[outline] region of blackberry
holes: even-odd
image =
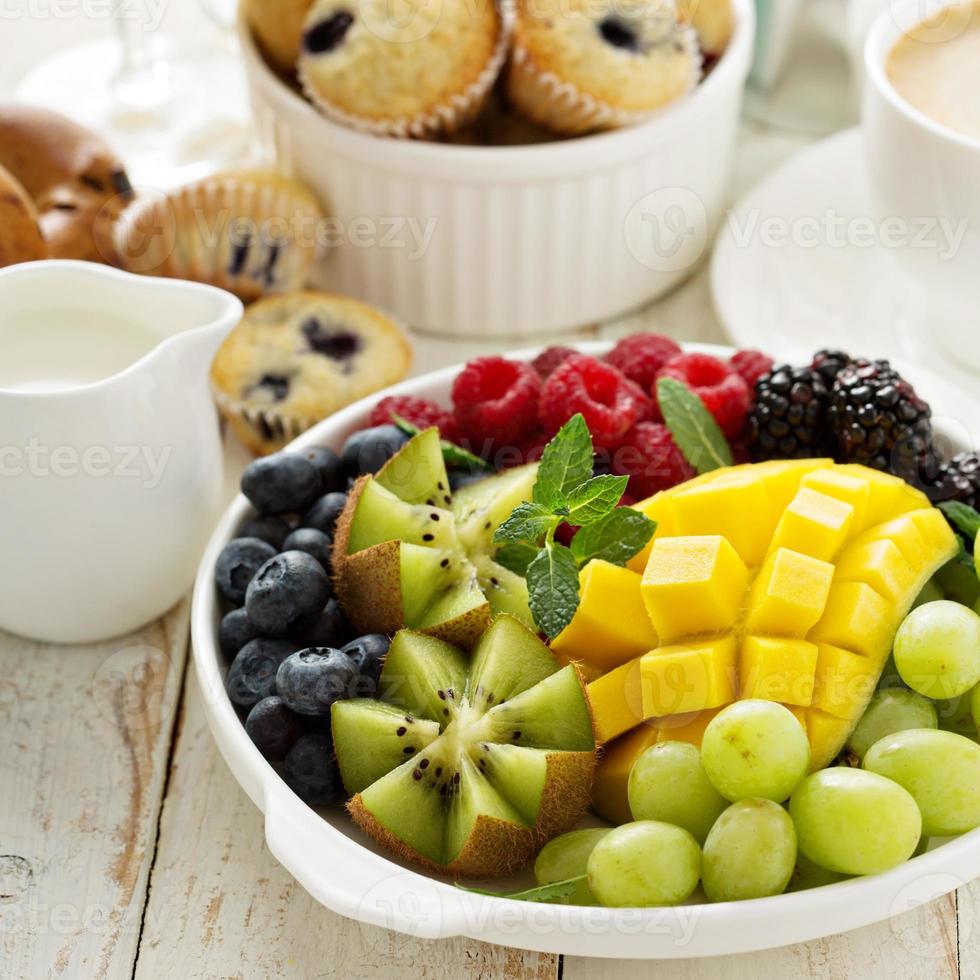
[[[855,360],[839,370],[832,389],[828,421],[837,441],[840,458],[848,462],[855,462],[897,475],[916,485],[923,485],[927,471],[936,469],[930,407],[886,360]]]
[[[980,509],[980,451],[959,452],[949,461],[942,464],[938,469],[935,479],[931,481],[926,491],[934,502],[953,500],[962,502],[976,509]]]
[[[831,454],[827,424],[830,389],[820,372],[809,368],[779,364],[755,383],[755,400],[748,417],[750,450],[753,460],[808,458]]]
[[[819,373],[823,378],[828,387],[832,386],[842,368],[850,364],[852,360],[848,354],[840,350],[822,349],[815,354],[810,365],[811,369]]]

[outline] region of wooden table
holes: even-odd
[[[0,634],[0,978],[47,978],[267,978],[496,978],[627,980],[634,978],[913,978],[980,978],[979,883],[882,924],[820,941],[757,954],[667,963],[593,960],[524,952],[462,939],[428,943],[345,920],[316,905],[274,860],[264,845],[262,816],[236,784],[212,742],[189,658],[187,601],[157,622],[125,639],[77,649],[42,646]],[[691,340],[724,340],[710,303],[707,273],[703,268],[684,287],[640,315],[565,339],[618,335],[643,327]],[[746,125],[742,132],[733,187],[738,194],[807,140]],[[81,23],[23,20],[2,29],[19,33],[12,59],[0,66],[0,92],[40,49],[96,32]],[[417,363],[427,369],[465,359],[488,346],[419,339]],[[180,28],[192,5],[169,5],[167,22]]]

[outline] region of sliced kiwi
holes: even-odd
[[[392,632],[405,626],[443,638],[469,650],[494,616],[506,612],[533,626],[525,580],[494,561],[493,533],[519,502],[530,498],[537,470],[534,464],[486,478],[464,487],[453,501],[436,428],[416,434],[375,476],[362,477],[354,487],[338,523],[334,551],[335,586],[339,601],[356,628],[362,632]]]
[[[471,655],[433,637],[405,630],[395,636],[381,675],[380,702],[338,702],[332,710],[335,750],[346,787],[353,795],[348,807],[360,826],[403,857],[451,872],[484,876],[508,873],[526,864],[549,838],[575,825],[588,803],[596,760],[592,721],[580,678],[572,666],[562,668],[545,645],[518,620],[503,613],[482,636]],[[398,739],[421,747],[399,755]]]
[[[414,757],[439,736],[440,727],[437,722],[408,714],[398,706],[370,699],[350,699],[336,702],[337,710],[332,712],[332,732],[336,751],[344,759],[340,774],[349,793],[356,793],[370,785],[410,757]]]

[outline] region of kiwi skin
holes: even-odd
[[[405,626],[402,602],[399,540],[383,542],[352,555],[347,554],[352,523],[360,496],[371,476],[361,476],[350,491],[347,503],[337,522],[334,539],[333,562],[333,583],[335,595],[352,625],[359,633],[382,632],[391,635]],[[454,618],[418,631],[436,637],[468,651],[472,649],[482,634],[490,625],[491,614],[490,603],[486,602]]]
[[[402,860],[443,874],[477,877],[497,877],[511,874],[527,866],[545,844],[556,835],[574,828],[590,803],[592,782],[596,761],[596,752],[562,752],[548,754],[548,775],[535,826],[525,827],[484,815],[477,817],[467,842],[452,863],[442,865],[424,858],[384,827],[362,803],[360,794],[355,795],[347,804],[350,814],[359,827]]]

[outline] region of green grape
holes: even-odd
[[[637,821],[613,829],[595,845],[587,863],[589,887],[602,905],[612,907],[640,907],[674,905],[686,900],[697,886],[701,871],[701,850],[692,835],[681,828],[657,821]]]
[[[668,741],[651,746],[635,762],[629,777],[628,792],[631,813],[636,820],[657,820],[678,826],[690,832],[699,844],[703,844],[713,823],[729,804],[715,788],[705,773],[698,748],[688,743]]]
[[[939,729],[956,733],[975,740],[978,738],[978,728],[973,715],[973,701],[980,684],[971,690],[957,697],[937,700],[934,703],[937,712]]]
[[[796,827],[799,849],[808,859],[829,870],[849,875],[875,874],[899,865],[911,857],[919,841],[921,830],[921,815],[913,797],[897,783],[875,773],[843,767],[835,767],[811,773],[795,790],[789,803],[789,812]]]
[[[922,589],[913,603],[912,609],[929,602],[945,599],[946,595],[942,589],[934,579],[930,579]]]
[[[921,606],[910,613],[898,629],[894,645],[895,661],[902,679],[914,691],[934,699],[949,699],[963,694],[980,682],[980,617],[971,609],[949,600],[939,600]]]
[[[586,874],[588,858],[597,843],[610,832],[610,828],[587,828],[562,834],[546,844],[539,854],[534,865],[534,873],[537,884],[542,885],[565,880]],[[594,905],[598,904],[587,883],[583,881],[578,884],[573,892],[563,901],[567,904],[578,905]]]
[[[780,802],[787,799],[809,768],[810,757],[809,744],[802,726],[787,708],[775,702],[750,699],[736,702],[725,708],[711,720],[704,733],[701,750],[703,765],[711,781],[719,792],[730,801],[758,797]]]
[[[922,833],[927,836],[953,836],[980,826],[980,745],[955,733],[928,729],[918,729],[889,735],[874,744],[863,761],[864,768],[894,781],[910,793],[918,805],[922,815]]]
[[[980,735],[980,684],[978,684],[971,693],[970,701],[971,713],[976,733]]]
[[[767,799],[746,799],[728,807],[711,829],[704,846],[702,862],[702,882],[705,893],[712,902],[735,901],[778,895],[784,891],[793,873],[797,852],[796,835],[792,819],[783,807]]]
[[[848,875],[823,868],[798,851],[795,868],[786,890],[788,892],[796,892],[829,885],[847,879]]]
[[[847,748],[856,753],[862,759],[870,747],[881,738],[889,734],[910,729],[927,728],[934,729],[938,727],[937,709],[929,700],[911,691],[896,688],[876,691],[847,742]]]

